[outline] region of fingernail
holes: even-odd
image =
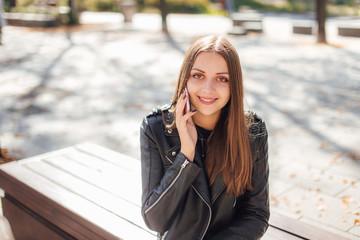
[[[192,112],[196,112],[198,110],[195,109],[193,110],[192,111]]]
[[[183,98],[184,99],[188,96],[185,94]]]

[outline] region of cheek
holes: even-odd
[[[196,84],[196,81],[189,79],[186,85],[188,91],[190,96],[195,95],[193,94],[197,91],[198,87],[198,84]]]
[[[231,96],[230,91],[230,87],[228,84],[227,86],[223,86],[225,87],[221,89],[221,95],[222,95],[224,99],[229,100],[230,98],[230,94]]]

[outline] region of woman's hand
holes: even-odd
[[[197,143],[197,133],[195,125],[191,117],[197,112],[195,111],[190,111],[186,113],[186,103],[190,97],[183,91],[178,100],[176,107],[176,126],[179,133],[181,144],[181,151],[190,161],[194,160],[196,141]]]

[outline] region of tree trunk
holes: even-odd
[[[75,25],[79,24],[79,11],[78,7],[77,0],[68,0],[68,4],[70,8],[69,17],[69,25]]]
[[[162,31],[167,34],[168,32],[167,26],[167,22],[166,20],[168,12],[167,7],[166,0],[160,0],[160,7],[162,22]]]
[[[325,29],[326,15],[326,10],[327,0],[316,0],[316,17],[318,26],[317,37],[317,42],[320,43],[326,43],[326,33]]]
[[[16,7],[16,0],[8,0],[8,6],[11,8]],[[5,0],[4,2],[6,2]]]

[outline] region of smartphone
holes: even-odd
[[[188,97],[186,105],[186,113],[190,111],[190,98],[188,94],[187,88],[185,86],[185,92]]]

